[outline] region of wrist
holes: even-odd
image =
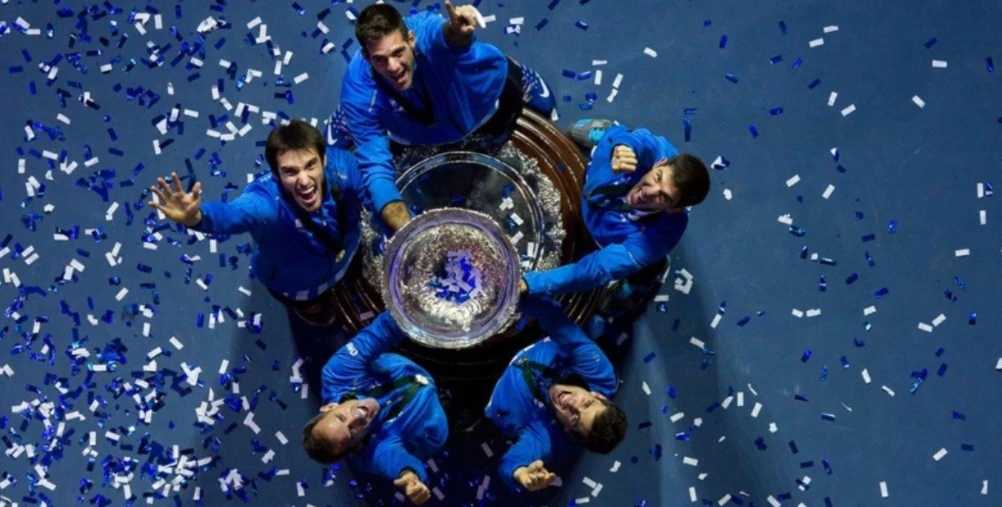
[[[203,218],[203,214],[201,210],[202,209],[198,209],[194,215],[188,218],[181,223],[187,227],[195,227],[200,224]]]

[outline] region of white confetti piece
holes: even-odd
[[[655,50],[649,47],[645,47],[644,51],[643,49],[644,54],[652,58],[656,58],[658,54]]]
[[[129,291],[127,288],[123,287],[118,292],[115,297],[116,301],[120,301],[127,295]]]
[[[294,82],[295,84],[299,84],[308,79],[308,73],[304,72],[304,73],[298,75],[294,78]]]
[[[781,507],[782,504],[774,497],[771,495],[767,497],[767,500],[771,507]]]
[[[722,317],[719,313],[714,316],[714,317],[710,324],[710,327],[714,329],[717,327]]]
[[[935,68],[947,68],[948,66],[948,62],[943,60],[934,60],[936,59],[932,60],[932,67]]]
[[[856,110],[855,104],[851,104],[845,108],[841,109],[841,114],[843,117],[847,116],[852,113]]]
[[[698,500],[696,489],[693,485],[688,488],[690,500],[693,503],[697,502]]]
[[[958,257],[965,257],[970,255],[970,249],[964,248],[966,249],[959,249],[955,250],[955,256]]]
[[[893,390],[887,386],[886,385],[882,385],[881,387],[889,396],[893,397],[895,394]]]
[[[603,74],[601,69],[595,71],[594,75],[594,79],[593,83],[597,86],[601,85],[602,81]]]
[[[826,188],[822,196],[826,200],[830,198],[835,189],[835,185],[829,184]]]
[[[871,305],[863,310],[864,316],[867,316],[872,314],[876,312],[877,311],[876,307]]]
[[[693,458],[689,457],[683,457],[683,464],[695,467],[698,466],[698,459]]]
[[[795,317],[799,318],[803,318],[804,314],[805,313],[801,310],[794,308],[791,313]]]
[[[824,43],[824,39],[822,38],[818,38],[810,41],[809,42],[809,47],[812,48],[818,47],[823,45]]]
[[[886,498],[889,496],[888,489],[887,485],[885,481],[880,481],[879,486],[881,497]]]
[[[825,34],[835,32],[839,30],[839,27],[836,25],[828,25],[830,26],[826,26],[822,29]]]
[[[787,187],[791,187],[798,183],[800,181],[800,177],[799,175],[795,175],[786,180],[786,185]]]
[[[684,418],[684,412],[677,412],[671,416],[670,420],[674,423]]]
[[[827,104],[830,107],[834,106],[838,93],[833,91],[830,94]]]
[[[646,395],[650,396],[652,391],[646,382],[642,382],[642,389]]]
[[[727,200],[731,200],[733,196],[733,194],[731,190],[725,188],[723,191],[723,195],[726,201]]]
[[[932,322],[933,327],[937,327],[948,319],[946,317],[944,314],[941,314],[935,318]]]
[[[691,337],[690,339],[690,343],[696,347],[701,349],[705,347],[705,343],[702,341],[695,337]]]
[[[793,224],[793,222],[792,218],[790,214],[785,214],[787,215],[782,215],[778,217],[777,221],[783,224],[788,226]]]
[[[871,383],[871,378],[869,373],[867,369],[863,369],[861,373],[864,383],[869,384]]]
[[[489,445],[485,442],[481,443],[481,447],[486,457],[490,458],[493,456],[493,452]]]
[[[917,326],[919,330],[930,333],[933,331],[933,327],[927,323],[919,322]]]
[[[718,502],[718,506],[722,506],[728,503],[732,498],[733,497],[729,494],[725,494]]]
[[[982,483],[982,487],[980,492],[983,496],[988,494],[988,480],[983,480]]]
[[[995,368],[998,371],[1002,371],[1002,357],[1000,357],[997,361]]]
[[[924,108],[926,104],[923,99],[922,99],[917,95],[916,95],[912,97],[912,102],[917,106],[920,108]]]
[[[612,86],[614,89],[618,89],[622,82],[623,78],[623,74],[619,73],[618,72],[613,82]]]
[[[753,418],[757,418],[762,408],[762,404],[757,402],[756,402],[751,412],[751,417]]]
[[[986,225],[987,221],[986,212],[986,210],[979,210],[979,224],[982,225]]]
[[[938,461],[940,460],[948,454],[948,452],[945,448],[941,448],[940,450],[936,452],[933,456],[933,460]]]

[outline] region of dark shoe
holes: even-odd
[[[613,122],[606,119],[582,119],[573,124],[568,130],[568,134],[575,143],[584,150],[588,151],[597,145]]]

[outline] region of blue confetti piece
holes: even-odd
[[[962,450],[970,452],[974,451],[975,449],[974,445],[970,444],[962,444],[961,447]]]
[[[703,21],[703,27],[708,27],[712,25],[712,20],[708,19],[707,19]]]
[[[883,298],[885,296],[889,293],[889,289],[886,287],[881,287],[873,292],[873,296],[877,299]]]
[[[577,74],[577,72],[570,70],[566,69],[562,69],[562,76],[568,78],[576,78]]]
[[[942,347],[940,347],[936,350],[935,355],[937,357],[941,357],[945,351],[946,350]]]
[[[794,62],[792,65],[792,69],[795,70],[799,69],[799,68],[803,63],[804,61],[802,57],[798,57]]]
[[[834,413],[823,412],[821,415],[822,419],[829,421],[835,421],[836,417]]]
[[[656,352],[652,352],[648,354],[643,358],[644,363],[650,363],[656,356]]]
[[[818,285],[819,291],[824,292],[827,290],[827,282],[825,277],[821,276],[819,280],[819,284]]]
[[[587,23],[582,20],[578,20],[575,22],[575,26],[576,26],[582,30],[588,30],[589,27]]]
[[[770,58],[770,62],[771,64],[775,64],[783,61],[782,55],[777,55],[775,56]]]
[[[685,116],[682,120],[684,131],[684,138],[685,142],[690,142],[691,139],[692,125],[691,121]]]
[[[805,395],[799,393],[794,395],[795,400],[805,402],[809,402],[809,398]]]
[[[823,365],[820,371],[820,381],[823,382],[827,380],[829,371],[828,367],[825,365]]]
[[[893,234],[897,232],[898,225],[898,221],[896,220],[890,220],[888,226],[888,233]]]
[[[869,251],[865,251],[865,257],[868,265],[872,267],[875,266],[875,261]]]
[[[986,68],[989,73],[994,73],[995,69],[992,57],[987,57],[985,61]]]
[[[857,347],[861,347],[865,346],[865,341],[861,338],[856,337],[855,339],[854,337],[854,345]]]
[[[806,234],[806,230],[804,228],[797,226],[793,225],[789,226],[789,232],[794,235],[798,237],[802,237]]]
[[[723,34],[720,39],[719,44],[719,48],[721,48],[722,49],[726,47],[728,40],[727,34]]]
[[[937,376],[941,377],[945,377],[944,376],[948,368],[948,366],[946,363],[942,363],[939,367],[937,371]]]
[[[730,73],[725,73],[725,78],[729,81],[735,84],[739,83],[738,82],[738,79],[734,74]]]
[[[739,327],[743,327],[750,321],[750,317],[749,316],[745,316],[737,322],[737,326]]]
[[[845,357],[844,355],[840,357],[840,362],[841,364],[843,369],[847,369],[851,366],[846,356]]]
[[[757,128],[757,127],[753,124],[749,126],[749,131],[751,134],[753,138],[757,138],[759,136],[759,132]]]
[[[925,49],[929,49],[935,45],[938,41],[937,37],[933,37],[924,43]]]
[[[832,469],[830,465],[830,461],[827,457],[822,459],[822,464],[825,471],[827,475],[832,475]],[[830,501],[826,498],[826,504],[830,505]]]
[[[809,360],[812,355],[812,350],[810,349],[806,349],[803,353],[801,359],[801,361],[805,363]]]
[[[975,312],[970,312],[968,322],[969,320],[969,325],[976,325],[977,317],[977,313]]]
[[[542,30],[548,23],[548,19],[544,18],[535,25],[535,29],[538,31]]]
[[[865,243],[867,242],[874,241],[876,238],[875,234],[869,234],[862,236],[861,240]]]
[[[787,26],[784,21],[779,21],[778,24],[779,28],[781,32],[784,36],[788,34],[788,30]]]

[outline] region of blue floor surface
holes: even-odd
[[[845,1],[522,0],[478,2],[482,14],[496,18],[478,35],[543,73],[560,99],[561,126],[581,117],[608,117],[661,134],[714,166],[712,195],[692,212],[689,230],[675,252],[664,305],[652,303],[616,351],[623,385],[616,399],[630,414],[628,439],[609,456],[583,455],[561,473],[562,485],[527,497],[506,492],[494,469],[506,443],[487,427],[456,437],[434,461],[432,505],[570,505],[997,506],[1002,488],[999,311],[1002,292],[1002,211],[992,183],[1002,183],[1002,71],[1002,3],[985,1]],[[301,425],[317,411],[315,372],[344,337],[316,333],[287,314],[248,273],[248,236],[211,241],[156,227],[143,190],[169,171],[197,174],[207,199],[234,196],[262,165],[268,115],[324,120],[336,103],[353,31],[347,15],[370,3],[287,1],[83,2],[11,0],[0,5],[0,57],[5,101],[0,127],[0,299],[6,312],[0,326],[0,425],[5,456],[0,462],[0,505],[394,505],[393,485],[310,463],[299,445]],[[225,399],[215,424],[197,424],[196,408]],[[441,8],[436,2],[391,2],[401,8]],[[180,472],[178,460],[199,462],[190,477]],[[212,132],[236,135],[224,144]]]

